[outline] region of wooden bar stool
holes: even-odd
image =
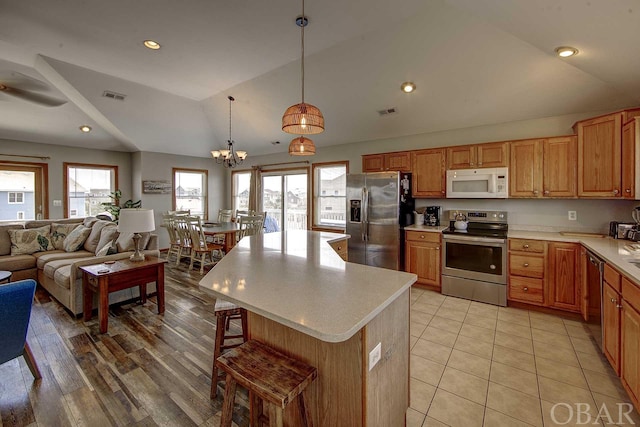
[[[288,404],[297,398],[300,415],[304,426],[312,427],[312,419],[304,396],[306,387],[317,377],[317,369],[295,359],[289,357],[264,344],[254,340],[250,340],[217,358],[215,363],[227,374],[221,420],[221,427],[231,427],[236,387],[237,383],[248,389],[251,403],[251,426],[261,426],[268,419],[263,413],[263,402],[267,402],[269,426],[283,427],[283,411]]]
[[[247,341],[247,314],[245,309],[239,307],[232,303],[217,298],[214,309],[214,313],[216,317],[216,334],[214,350],[211,385],[210,398],[214,400],[217,396],[218,369],[216,365],[216,359],[221,355],[223,351],[236,347]],[[242,330],[242,334],[227,334],[230,326],[230,320],[236,318],[241,319]],[[227,340],[237,340],[242,339],[240,342],[236,341],[229,344],[226,343]]]

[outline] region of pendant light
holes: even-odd
[[[247,151],[235,151],[231,134],[231,104],[236,99],[228,95],[229,105],[229,138],[227,142],[227,150],[218,150],[210,151],[217,164],[221,164],[227,168],[233,168],[242,163],[247,156]]]
[[[308,20],[304,12],[304,0],[302,0],[302,15],[296,19],[296,23],[301,29],[301,88],[302,102],[289,107],[285,112],[282,118],[282,131],[289,133],[303,135],[320,133],[324,131],[324,119],[322,113],[316,106],[305,103],[304,96],[304,28],[308,24]],[[315,154],[315,147],[312,140],[301,136],[292,140],[289,147],[289,155],[308,155]]]

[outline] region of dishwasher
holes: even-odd
[[[602,330],[603,319],[602,306],[602,300],[604,276],[604,269],[605,261],[600,258],[591,252],[587,250],[586,255],[587,260],[586,265],[586,279],[589,298],[589,320],[587,325],[591,331],[594,339],[602,352],[603,331]]]

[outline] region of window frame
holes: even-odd
[[[252,169],[245,169],[243,170],[233,170],[231,173],[231,208],[234,213],[239,209],[236,205],[236,180],[236,176],[240,174],[249,174],[249,182],[251,179],[251,175]],[[249,184],[249,188],[250,190],[251,181]],[[251,197],[251,194],[248,195]]]
[[[343,166],[345,167],[345,174],[349,173],[349,160],[344,160],[342,161],[338,161],[314,163],[312,165],[312,171],[311,175],[312,181],[311,185],[312,189],[312,210],[311,214],[312,218],[312,230],[319,231],[344,231],[346,228],[346,216],[345,218],[345,226],[333,226],[318,224],[317,222],[318,204],[319,198],[335,198],[336,196],[329,194],[316,194],[321,191],[317,177],[317,170],[330,167]],[[345,208],[346,206],[346,187],[345,189]]]
[[[23,162],[13,161],[0,161],[0,169],[11,171],[21,171],[34,173],[35,182],[34,183],[34,208],[35,214],[34,216],[36,220],[49,218],[49,196],[48,173],[48,164],[46,163]]]
[[[209,220],[208,213],[208,187],[209,183],[208,176],[208,169],[177,168],[175,166],[172,170],[172,210],[177,210],[176,195],[176,174],[179,173],[193,173],[191,174],[199,173],[203,175],[203,181],[202,179],[203,187],[203,207],[202,220]],[[193,213],[190,214],[194,215]]]
[[[69,176],[69,168],[95,169],[112,170],[114,175],[114,179],[112,192],[119,189],[118,178],[119,174],[118,165],[101,164],[81,163],[63,162],[63,174],[64,216],[66,218],[70,218],[69,213],[70,210],[68,180]]]

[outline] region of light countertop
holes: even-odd
[[[440,233],[444,230],[450,227],[448,226],[450,225],[431,226],[423,225],[418,225],[414,224],[409,226],[405,226],[403,230],[408,231],[432,232]]]
[[[344,234],[296,230],[283,232],[262,234],[244,238],[199,282],[201,289],[223,299],[234,303],[264,317],[326,342],[341,342],[350,338],[410,287],[418,277],[414,274],[344,262],[328,243],[349,236]]]

